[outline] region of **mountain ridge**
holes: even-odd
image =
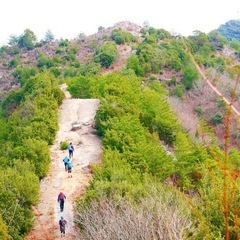
[[[125,26],[105,29],[101,27],[96,35],[82,36],[74,40],[63,39],[56,41],[50,37],[47,41],[37,42],[33,32],[29,29],[12,41],[11,46],[2,47],[0,53],[0,66],[3,74],[1,78],[1,130],[0,139],[6,147],[2,149],[0,170],[1,206],[0,224],[7,227],[2,230],[5,235],[24,237],[32,227],[30,206],[37,204],[39,180],[46,176],[51,160],[48,147],[53,144],[58,128],[58,112],[64,97],[60,87],[65,82],[73,98],[83,99],[98,98],[101,103],[96,115],[96,128],[93,132],[103,139],[103,164],[91,168],[94,174],[94,178],[88,191],[77,203],[77,219],[83,237],[101,228],[97,238],[101,239],[113,230],[126,234],[126,240],[135,233],[128,228],[136,229],[136,222],[154,223],[150,230],[146,229],[142,232],[136,231],[136,236],[143,235],[147,239],[157,238],[160,231],[170,237],[176,231],[183,239],[182,230],[168,227],[170,219],[162,221],[160,217],[166,214],[170,216],[178,210],[177,221],[181,219],[188,224],[180,227],[192,238],[198,239],[197,235],[223,236],[237,233],[239,227],[229,216],[239,217],[239,209],[235,204],[238,193],[240,143],[238,119],[234,118],[232,107],[240,110],[239,63],[239,46],[236,41],[230,42],[216,31],[207,34],[197,31],[190,37],[174,36],[163,29],[156,29],[149,26],[140,27],[129,23],[120,23]],[[134,218],[129,221],[118,221],[119,212],[128,216],[130,210]],[[60,139],[57,148],[65,151],[68,144]],[[177,202],[173,201],[173,209],[169,209],[169,200],[173,197]],[[110,218],[104,216],[107,207],[111,211]],[[139,209],[143,213],[144,221],[139,221]],[[103,219],[112,220],[103,226]],[[167,196],[163,202],[159,202],[161,196]],[[73,110],[77,115],[83,111]],[[92,226],[92,215],[96,221]],[[90,224],[84,221],[91,218]],[[232,229],[224,228],[230,224]],[[150,202],[155,204],[148,208]]]
[[[126,66],[127,58],[131,55],[136,53],[135,46],[140,43],[144,43],[149,36],[146,33],[146,29],[150,29],[153,33],[155,30],[149,26],[142,27],[128,21],[115,23],[113,27],[105,28],[101,27],[98,32],[92,35],[70,41],[66,39],[54,40],[47,42],[43,42],[37,43],[33,49],[24,47],[20,49],[17,44],[7,47],[2,47],[0,53],[0,69],[2,74],[0,80],[0,92],[4,95],[11,90],[18,89],[20,86],[22,69],[27,68],[31,71],[35,71],[35,72],[49,69],[57,76],[60,72],[60,76],[65,77],[70,77],[74,75],[78,68],[86,64],[93,59],[97,47],[101,46],[104,42],[113,41],[112,36],[113,30],[123,29],[121,31],[126,32],[136,37],[138,43],[125,43],[117,45],[118,57],[110,66],[105,68],[103,67],[100,72],[104,74],[110,73],[122,69]],[[158,73],[151,74],[158,78],[160,82],[169,83],[172,78],[176,78],[177,82],[181,81],[182,77],[182,71],[175,71],[165,67]],[[224,46],[223,49],[216,51],[216,56],[237,60],[234,49]],[[181,36],[171,36],[171,34],[164,30],[158,30],[164,34],[169,34],[168,36],[171,41],[174,41],[181,38]],[[203,109],[212,104],[209,102],[205,102],[205,106],[197,104],[197,99],[194,101],[195,105],[199,105]],[[237,101],[234,102],[237,109],[240,109],[240,107]],[[218,75],[211,70],[213,74],[211,78],[213,79]],[[172,92],[171,88],[175,85],[169,85],[168,89]],[[189,37],[193,39],[199,37],[193,35]],[[200,31],[199,36],[203,35],[208,36]],[[189,123],[187,127],[188,131],[189,131],[191,123]],[[222,130],[217,135],[222,136]],[[195,112],[194,107],[193,106],[191,112]],[[208,111],[212,112],[213,108],[211,107]],[[165,39],[159,41],[164,43]],[[186,91],[186,95],[191,92]],[[176,108],[175,112],[179,112]],[[182,120],[184,124],[186,121]]]

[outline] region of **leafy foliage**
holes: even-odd
[[[62,101],[64,96],[62,92],[59,88],[56,79],[49,73],[44,72],[33,76],[31,74],[22,81],[22,88],[11,92],[2,103],[2,107],[4,118],[0,118],[1,126],[0,137],[0,141],[4,147],[0,150],[1,154],[0,173],[0,213],[2,217],[2,222],[0,218],[0,223],[3,227],[0,233],[7,237],[3,239],[16,239],[22,240],[29,231],[33,224],[32,220],[33,214],[29,206],[37,203],[39,194],[39,179],[46,175],[50,162],[50,152],[48,144],[52,144],[58,127],[57,120],[58,106]]]
[[[45,34],[45,36],[44,40],[47,42],[52,42],[54,39],[54,35],[51,30],[48,29]]]
[[[196,69],[194,67],[189,65],[190,66],[186,66],[184,69],[183,79],[183,83],[186,89],[189,90],[193,87],[194,82],[198,79],[198,73]]]
[[[115,61],[118,56],[118,52],[117,49],[116,44],[117,43],[109,41],[111,42],[105,42],[99,47],[97,49],[94,55],[94,57],[95,61],[100,63],[102,67],[106,67],[107,68]]]
[[[30,164],[27,162],[23,162],[17,161],[12,169],[8,168],[4,171],[1,171],[0,180],[0,203],[2,216],[4,221],[8,227],[9,236],[10,234],[13,239],[23,239],[23,237],[30,229],[32,225],[32,215],[33,215],[29,209],[30,205],[36,203],[38,198],[38,194],[39,188],[38,179],[34,173],[32,172]]]
[[[33,49],[37,39],[35,34],[34,33],[34,32],[29,29],[26,29],[22,35],[20,36],[19,36],[18,40],[18,44],[20,48],[25,47],[28,49]]]
[[[135,42],[137,42],[137,37],[134,36],[130,33],[125,32],[120,28],[116,29],[114,29],[111,34],[112,39],[116,42],[116,44],[120,45],[121,44]]]
[[[44,68],[49,68],[53,66],[53,61],[42,53],[39,53],[39,59],[38,57],[37,67],[40,68],[40,69],[46,67]]]
[[[218,113],[214,114],[212,117],[211,115],[210,122],[211,123],[214,125],[220,124],[223,120],[223,117],[221,113]]]
[[[3,221],[1,214],[0,217],[0,238],[6,240],[10,240],[10,237],[8,233],[7,227]]]
[[[104,222],[109,227],[113,226],[113,214],[109,218],[101,212],[102,203],[110,208],[116,218],[121,217],[125,219],[124,223],[117,221],[117,227],[128,229],[131,225],[134,234],[137,226],[143,229],[147,225],[152,234],[161,231],[166,234],[177,229],[171,228],[172,220],[167,217],[175,215],[180,222],[190,224],[192,229],[184,228],[183,236],[190,239],[223,239],[226,232],[231,232],[231,239],[238,239],[239,203],[239,150],[227,148],[225,155],[229,163],[223,167],[224,152],[214,146],[218,143],[209,122],[219,129],[224,127],[223,112],[228,109],[216,99],[215,105],[220,108],[219,116],[211,115],[203,108],[203,104],[192,106],[199,118],[201,127],[195,128],[196,135],[189,136],[188,130],[182,129],[168,103],[168,93],[165,88],[173,95],[178,96],[178,103],[197,93],[192,90],[198,78],[197,70],[190,60],[190,51],[200,67],[205,69],[208,74],[217,73],[217,79],[213,79],[215,84],[222,83],[220,75],[235,76],[239,70],[235,62],[240,58],[238,40],[233,37],[230,44],[217,30],[207,34],[197,31],[187,38],[172,35],[163,29],[152,28],[146,23],[141,32],[141,38],[137,38],[120,28],[109,32],[100,26],[98,37],[89,38],[80,33],[79,39],[71,41],[61,39],[56,49],[52,43],[52,36],[37,44],[34,33],[28,29],[20,37],[12,36],[8,46],[1,47],[0,52],[2,69],[6,68],[11,79],[11,85],[16,87],[7,95],[1,93],[0,141],[4,147],[0,151],[0,236],[15,239],[22,239],[32,225],[32,214],[28,207],[37,201],[39,178],[44,177],[47,172],[50,160],[48,145],[52,144],[57,130],[57,110],[63,99],[63,95],[58,86],[58,79],[62,82],[66,82],[73,97],[90,98],[100,98],[101,104],[96,117],[97,132],[102,138],[104,152],[102,164],[94,167],[94,177],[81,203],[87,208],[85,213],[82,208],[79,217],[84,234],[88,231],[87,226],[82,224],[88,217],[98,226]],[[132,48],[131,55],[127,58],[126,69],[114,74],[101,75],[101,67],[109,68],[118,57],[118,48],[116,44],[128,44]],[[173,184],[178,187],[174,200],[168,192],[174,193],[172,188],[159,188],[155,193],[148,188],[156,183]],[[163,237],[150,235],[148,230],[140,236],[147,239],[156,238],[181,238],[174,235]],[[92,209],[98,217],[96,221],[91,219]],[[233,193],[233,197],[226,198],[226,192]],[[138,219],[143,219],[144,225],[138,225]],[[159,199],[167,194],[163,204]],[[32,179],[33,187],[25,177]],[[106,200],[115,200],[115,206]],[[228,221],[229,229],[223,229]],[[25,62],[25,53],[30,58]],[[224,220],[229,212],[229,221]],[[205,134],[205,140],[198,138]],[[190,208],[185,211],[186,203]],[[166,225],[161,229],[163,220]],[[201,89],[201,93],[205,93],[206,89]],[[239,135],[235,134],[235,143]],[[108,228],[106,234],[113,230]],[[12,181],[17,178],[18,184]],[[190,219],[190,211],[194,219]],[[222,54],[226,49],[228,54]],[[223,203],[222,199],[223,193],[225,198]],[[154,224],[151,229],[148,224]],[[61,148],[67,147],[62,143]],[[106,229],[101,226],[102,232]],[[234,132],[237,127],[233,125]]]

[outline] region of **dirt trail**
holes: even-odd
[[[231,108],[235,114],[235,115],[239,120],[240,116],[240,112],[233,106],[232,101],[232,100],[230,101],[218,90],[206,76],[203,71],[200,67],[196,62],[194,58],[188,48],[186,46],[186,51],[190,57],[190,58],[192,62],[195,66],[197,70],[201,76],[214,92]],[[239,82],[239,74],[238,77],[237,82]]]
[[[51,240],[60,238],[60,233],[58,223],[58,221],[62,215],[66,219],[68,223],[66,227],[66,234],[64,239],[69,240],[77,239],[77,234],[74,224],[74,201],[75,197],[83,194],[91,178],[91,174],[88,167],[90,163],[96,163],[100,161],[101,153],[101,142],[95,133],[94,127],[94,118],[100,101],[96,99],[71,99],[70,95],[66,90],[66,84],[61,87],[65,94],[65,98],[59,110],[59,130],[56,136],[54,144],[51,147],[51,157],[52,161],[48,175],[41,181],[40,190],[40,200],[38,205],[34,207],[35,215],[35,227],[25,239],[26,240]],[[68,178],[68,174],[64,169],[63,158],[68,155],[68,150],[60,151],[60,142],[63,141],[73,142],[75,149],[72,161],[73,167],[72,178]],[[60,212],[57,197],[61,190],[66,196],[65,207],[63,212]],[[81,128],[72,132],[72,125],[76,121]]]

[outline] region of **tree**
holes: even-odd
[[[19,37],[18,42],[19,47],[26,47],[28,49],[33,49],[34,46],[37,40],[36,36],[33,31],[29,30],[31,29],[26,29],[23,34]]]
[[[52,32],[50,32],[52,31],[48,29],[45,34],[45,39],[43,39],[47,42],[52,42],[54,40],[54,36]]]
[[[198,73],[197,71],[193,66],[189,65],[185,67],[184,66],[183,73],[183,83],[186,89],[189,90],[191,89],[194,83],[198,78]]]
[[[9,41],[8,44],[12,46],[14,46],[18,44],[19,39],[20,38],[15,35],[10,35]]]
[[[117,47],[115,42],[111,41],[109,42],[104,42],[97,50],[94,55],[95,59],[95,61],[100,63],[102,67],[104,67],[108,68],[116,59],[118,55],[118,52]]]
[[[84,42],[85,38],[86,40],[86,35],[82,32],[80,32],[78,36],[78,40],[81,42]]]
[[[118,29],[114,29],[111,34],[112,39],[116,42],[116,44],[120,45],[121,44],[133,42],[137,42],[137,37],[133,35],[130,33],[128,33],[124,31],[120,28]]]
[[[143,27],[147,29],[149,29],[150,25],[148,21],[146,19],[143,23]]]
[[[129,69],[133,69],[136,74],[136,75],[141,76],[142,76],[144,71],[142,66],[140,65],[139,58],[134,54],[133,54],[129,56],[127,60],[127,68]]]
[[[98,32],[102,32],[106,29],[102,26],[99,26],[98,28]]]

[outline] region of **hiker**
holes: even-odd
[[[68,162],[71,160],[66,156],[63,160],[65,168],[65,171],[69,170],[67,168]]]
[[[68,177],[72,177],[72,165],[71,161],[68,161],[67,165],[68,173]]]
[[[62,212],[64,208],[64,204],[66,197],[61,191],[58,195],[58,199],[57,200],[60,204],[60,211]]]
[[[73,153],[74,149],[72,142],[70,142],[68,146],[69,156],[69,158],[72,158],[73,157]]]
[[[63,217],[62,215],[60,221],[59,219],[59,224],[61,235],[61,237],[65,236],[65,226],[67,223],[67,222]]]

